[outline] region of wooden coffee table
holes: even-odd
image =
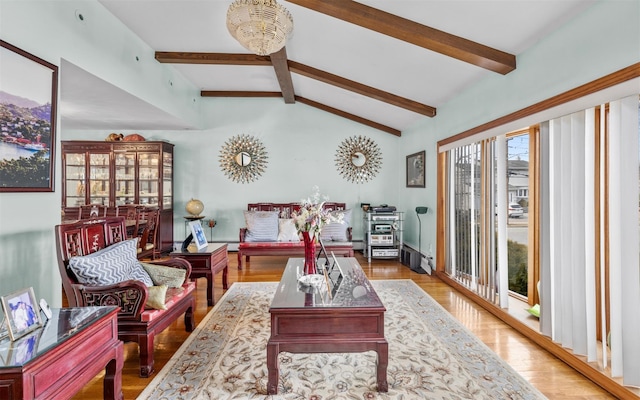
[[[379,392],[388,392],[387,374],[388,354],[388,344],[384,336],[384,314],[386,310],[355,258],[337,258],[344,275],[343,279],[334,296],[330,299],[326,290],[311,288],[299,285],[298,274],[304,261],[302,258],[291,258],[288,262],[270,308],[271,320],[271,336],[267,344],[268,394],[277,394],[279,378],[278,354],[282,352],[301,353],[334,353],[376,351],[378,355],[377,366],[377,388]]]

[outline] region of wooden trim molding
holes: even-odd
[[[617,380],[598,370],[584,359],[576,355],[520,321],[505,310],[491,303],[459,283],[446,273],[446,249],[448,245],[447,228],[447,162],[448,152],[439,152],[438,156],[437,171],[437,224],[436,228],[437,242],[437,258],[435,275],[443,281],[457,290],[537,344],[616,397],[622,399],[638,399],[637,395],[622,384],[621,380]],[[520,110],[504,116],[438,142],[438,146],[446,145],[546,110],[631,80],[640,77],[640,63],[636,63],[618,71]],[[534,233],[537,237],[539,228],[539,208],[534,209],[536,217]],[[539,149],[537,140],[532,142],[535,153],[536,162],[539,162]],[[533,195],[539,197],[539,177],[535,175],[536,184]],[[607,160],[599,160],[597,168],[608,168]],[[605,248],[598,251],[605,253],[605,259],[608,260],[608,247],[605,243]],[[607,197],[595,200],[607,203]],[[535,243],[535,251],[539,251],[539,244]],[[605,210],[605,224],[608,224],[607,215]],[[605,181],[605,186],[609,183]]]
[[[636,78],[640,77],[640,63],[636,63],[632,65],[590,82],[527,107],[455,135],[444,139],[438,142],[438,147],[443,146],[509,123],[566,103],[600,91]]]

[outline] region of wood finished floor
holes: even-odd
[[[608,393],[474,303],[438,279],[426,274],[418,274],[397,262],[385,260],[373,260],[369,265],[360,253],[355,253],[369,279],[411,279],[416,283],[526,379],[550,399],[614,399]],[[252,257],[251,262],[240,272],[237,268],[237,253],[229,252],[229,283],[242,282],[279,281],[283,267],[286,263],[287,257]],[[184,321],[181,319],[155,338],[155,370],[159,372],[189,335],[184,329]],[[125,343],[125,361],[122,380],[125,399],[135,399],[155,375],[150,378],[139,378],[138,373],[138,353],[137,344]],[[202,278],[197,281],[197,298],[196,323],[200,322],[211,309],[206,303],[206,280]],[[102,398],[103,383],[102,374],[91,381],[74,399],[88,399],[93,400]],[[221,298],[223,292],[220,273],[215,280],[215,301]]]

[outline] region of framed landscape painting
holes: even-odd
[[[58,67],[18,48],[0,39],[0,192],[52,192],[54,188],[54,148],[55,140]]]

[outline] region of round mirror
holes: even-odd
[[[362,167],[366,162],[366,156],[361,152],[358,151],[352,154],[352,162],[354,166],[358,167]]]
[[[243,151],[236,154],[235,159],[236,163],[241,166],[248,166],[251,162],[251,156],[248,152],[244,151]]]

